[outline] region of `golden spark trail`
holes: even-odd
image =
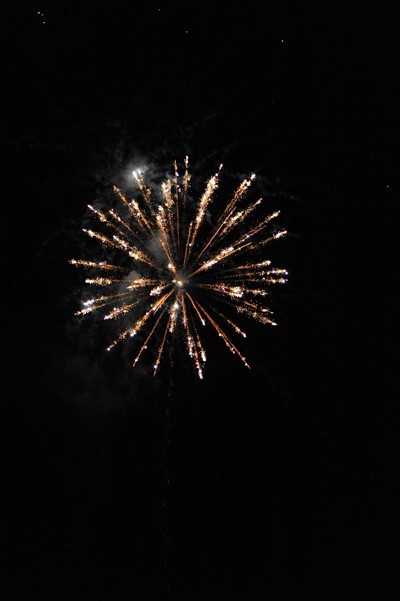
[[[128,290],[132,290],[149,286],[152,286],[159,283],[159,279],[152,279],[141,278],[131,281],[127,287]]]
[[[179,176],[178,169],[176,161],[174,161],[175,176],[174,180],[175,190],[175,214],[176,232],[178,252],[180,248],[180,228],[179,205],[179,189],[178,180]]]
[[[112,278],[107,278],[98,277],[94,278],[89,278],[85,279],[85,283],[93,285],[104,286],[108,286],[117,283],[121,283],[123,280]]]
[[[160,363],[164,347],[168,332],[170,327],[171,317],[168,320],[164,333],[164,335],[158,351],[156,362],[154,366],[153,377],[155,376]]]
[[[174,200],[172,197],[172,183],[169,179],[161,185],[162,194],[164,198],[165,204],[167,210],[168,222],[168,226],[174,246],[177,250],[178,245],[177,240],[177,235],[176,226],[174,223],[173,211],[174,205]],[[167,226],[161,221],[162,226],[162,231],[166,237],[168,233]],[[159,210],[163,216],[163,207],[159,207]],[[157,217],[157,223],[158,221],[158,215]]]
[[[129,256],[141,262],[146,263],[151,266],[156,267],[158,266],[147,257],[147,256],[134,246],[130,246],[128,243],[114,235],[112,240],[100,233],[96,232],[92,230],[83,229],[84,232],[91,237],[97,239],[106,246],[114,247],[127,252]]]
[[[123,226],[127,231],[128,229],[129,234],[133,235],[137,238],[137,235],[131,227],[112,209],[108,211],[108,213],[112,219]]]
[[[260,205],[263,199],[260,199],[254,203],[245,210],[241,211],[237,211],[234,215],[227,220],[226,224],[222,229],[219,235],[218,240],[220,241],[228,232],[241,223],[243,223],[246,218],[254,211],[256,207]]]
[[[158,301],[137,321],[133,327],[130,327],[120,333],[118,337],[114,341],[106,350],[110,350],[115,347],[118,343],[124,339],[129,335],[132,337],[136,335],[138,331],[142,328],[151,315],[151,313],[157,313],[172,293],[172,291],[166,294]]]
[[[133,171],[133,176],[137,183],[142,194],[143,199],[145,203],[149,209],[151,214],[154,216],[154,212],[153,207],[151,203],[151,189],[147,188],[144,182],[144,178],[142,174],[137,171]],[[148,222],[150,226],[151,230],[151,222]]]
[[[139,305],[137,304],[142,301],[138,300],[136,302],[128,304],[123,305],[119,307],[114,308],[111,312],[104,316],[104,320],[113,319],[123,314],[127,314],[133,307]]]
[[[249,270],[253,269],[256,270],[260,268],[260,269],[271,264],[271,260],[264,260],[264,261],[257,263],[249,263],[242,265],[237,266],[230,268],[223,269],[220,273],[226,274],[227,273],[233,271]]]
[[[112,265],[105,262],[95,262],[84,260],[76,259],[72,259],[68,262],[73,265],[82,266],[88,268],[94,268],[102,270],[110,271],[114,271],[127,272],[128,270],[119,266]]]
[[[190,242],[191,238],[192,230],[193,226],[193,222],[191,222],[189,226],[187,237],[186,245],[185,250],[184,258],[183,263],[183,267],[186,267],[189,255]]]
[[[152,229],[151,224],[147,219],[143,212],[141,210],[137,201],[133,199],[130,203],[123,194],[121,190],[115,186],[113,188],[115,192],[123,203],[127,208],[129,212],[134,218],[137,223],[143,228],[147,228],[151,233]]]
[[[213,233],[211,237],[201,250],[197,257],[197,261],[203,253],[207,250],[223,228],[232,214],[235,209],[237,204],[242,197],[250,186],[255,178],[255,174],[251,175],[250,180],[244,180],[239,186],[237,190],[236,190],[232,199],[223,212],[220,218],[219,218],[215,232]],[[221,164],[220,168],[223,166]]]
[[[194,246],[196,237],[204,218],[208,206],[212,199],[213,194],[218,186],[218,180],[219,172],[212,176],[209,180],[207,184],[206,189],[201,198],[199,203],[197,215],[194,224],[194,226],[189,246],[189,256],[192,247]],[[220,171],[222,167],[220,164]]]
[[[199,268],[190,274],[192,276],[215,265],[217,263],[224,260],[230,256],[238,253],[249,247],[254,248],[253,243],[246,241],[251,237],[253,237],[265,228],[272,219],[279,215],[279,212],[275,212],[249,231],[228,247],[222,250],[211,259],[202,264]],[[283,232],[279,232],[263,242],[259,243],[259,245],[265,244],[271,240],[276,239],[284,234]]]
[[[200,379],[203,379],[203,375],[200,360],[200,356],[203,358],[205,363],[206,357],[204,351],[202,348],[201,342],[193,318],[191,318],[192,325],[194,332],[193,356],[198,373]]]
[[[160,314],[156,320],[150,332],[142,346],[133,363],[133,366],[135,366],[143,352],[147,349],[147,346],[159,323],[164,314],[164,311],[160,313]]]
[[[189,186],[190,180],[191,178],[188,170],[189,168],[189,158],[187,155],[185,158],[185,171],[183,179],[183,193],[184,191],[183,198],[183,202],[185,206]]]
[[[220,317],[226,321],[235,331],[238,334],[245,338],[247,337],[245,332],[244,332],[232,321],[225,315],[222,313],[218,311],[213,306],[213,311]]]
[[[205,322],[200,312],[197,307],[195,302],[189,293],[187,293],[187,297],[188,297],[200,320],[200,321],[204,327],[205,323]]]
[[[119,233],[123,238],[126,238],[126,234],[116,225],[110,221],[104,213],[100,210],[93,207],[92,205],[88,204],[88,208],[94,213],[99,220],[101,222],[106,224],[109,228],[113,229]]]
[[[118,294],[102,296],[97,298],[88,300],[84,302],[84,308],[73,314],[76,315],[85,315],[89,313],[94,312],[103,307],[108,306],[113,303],[114,304],[116,299],[120,300],[122,298],[127,296],[131,296],[131,292],[127,291]]]
[[[235,309],[237,313],[241,314],[260,322],[266,324],[277,325],[271,319],[267,318],[265,314],[273,314],[267,307],[261,307],[257,304],[246,300],[240,299],[240,300],[234,297],[228,297],[222,296],[212,290],[211,293],[215,299],[222,303]]]
[[[246,367],[250,368],[249,364],[247,363],[246,359],[238,350],[235,346],[226,335],[217,323],[208,313],[201,304],[197,302],[199,308],[204,314],[213,326],[228,348],[233,354],[237,354],[246,366]]]

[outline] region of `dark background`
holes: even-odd
[[[188,599],[228,598],[255,599],[271,594],[293,599],[341,592],[395,586],[394,556],[389,551],[395,529],[395,485],[398,472],[394,441],[398,434],[394,373],[394,294],[397,272],[392,258],[395,227],[394,151],[397,121],[394,14],[384,3],[372,9],[285,5],[279,2],[204,5],[185,2],[8,2],[3,17],[4,164],[2,210],[4,330],[2,436],[3,492],[6,499],[4,585],[6,599],[175,598],[184,593]],[[184,366],[164,367],[157,382],[128,370],[124,353],[110,359],[102,350],[111,333],[72,319],[81,280],[66,260],[79,254],[86,204],[98,196],[115,174],[140,156],[151,162],[181,160],[187,151],[203,180],[223,161],[231,174],[257,173],[282,202],[281,223],[290,234],[273,249],[275,262],[289,269],[289,284],[273,295],[278,328],[249,328],[246,350],[253,369],[249,372],[214,341],[203,384]],[[166,484],[165,455],[171,484]]]

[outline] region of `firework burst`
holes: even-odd
[[[231,339],[231,334],[246,337],[245,333],[235,321],[235,315],[252,318],[263,324],[276,325],[265,301],[271,285],[286,282],[286,270],[272,267],[269,259],[259,260],[260,250],[269,243],[285,235],[286,231],[268,233],[268,225],[280,212],[275,212],[254,220],[254,213],[262,202],[262,198],[244,207],[244,197],[255,178],[254,174],[240,183],[211,229],[205,226],[206,217],[218,185],[222,166],[208,181],[194,209],[189,194],[190,183],[189,162],[186,156],[182,176],[178,171],[178,165],[174,162],[174,175],[162,183],[160,198],[156,200],[153,191],[147,187],[141,172],[132,172],[142,199],[129,199],[118,187],[113,188],[121,203],[121,209],[104,212],[88,204],[89,209],[104,227],[106,234],[90,229],[82,230],[90,237],[124,257],[122,264],[71,259],[71,264],[92,270],[95,275],[85,280],[87,284],[111,291],[86,301],[76,315],[85,315],[103,310],[105,320],[115,320],[124,316],[130,325],[120,330],[107,349],[111,351],[119,342],[139,334],[144,334],[132,365],[137,363],[156,337],[155,358],[152,363],[155,376],[169,339],[178,334],[183,338],[188,354],[202,379],[206,354],[200,334],[201,328],[208,325],[231,351],[249,368],[248,362]]]

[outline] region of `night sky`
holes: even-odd
[[[6,2],[2,33],[3,147],[4,157],[2,206],[3,316],[2,488],[6,502],[3,587],[5,599],[173,599],[183,595],[188,599],[328,598],[332,595],[395,587],[394,555],[389,552],[396,521],[395,485],[399,474],[394,442],[399,432],[395,384],[394,267],[395,147],[397,117],[394,14],[383,4],[361,12],[355,7],[286,5],[282,2],[197,4],[188,2],[30,2]],[[289,284],[275,288],[272,301],[277,329],[248,324],[244,349],[253,369],[249,371],[210,336],[205,381],[199,382],[190,364],[179,354],[172,366],[165,360],[155,381],[144,369],[132,370],[128,360],[135,350],[104,352],[114,332],[102,322],[72,317],[79,305],[83,276],[67,262],[85,249],[81,227],[87,220],[87,204],[105,197],[113,182],[139,163],[166,168],[189,153],[195,174],[203,183],[223,161],[230,183],[255,171],[264,194],[282,209],[279,224],[290,232],[272,251],[274,262],[289,270]]]

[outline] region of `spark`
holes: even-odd
[[[91,286],[109,287],[112,294],[100,295],[83,302],[83,307],[74,314],[82,316],[106,309],[103,320],[124,322],[124,329],[118,328],[116,337],[108,347],[108,352],[124,340],[145,333],[133,363],[134,367],[155,341],[155,356],[150,362],[156,375],[166,347],[177,338],[182,339],[199,378],[203,378],[207,356],[199,331],[204,327],[214,331],[231,353],[236,355],[248,369],[251,365],[230,337],[236,335],[246,339],[246,334],[237,323],[233,314],[240,318],[249,318],[266,325],[277,325],[265,301],[272,285],[286,283],[288,273],[285,269],[273,267],[269,258],[254,259],[267,244],[286,235],[285,229],[265,235],[270,222],[278,217],[278,211],[256,218],[263,206],[263,198],[244,205],[245,196],[255,180],[255,173],[241,182],[212,226],[208,224],[211,207],[217,193],[222,166],[209,178],[192,212],[192,192],[189,159],[186,155],[181,176],[176,160],[173,165],[173,176],[162,182],[159,195],[147,186],[142,170],[135,170],[132,175],[140,198],[129,198],[125,192],[114,186],[114,191],[121,204],[120,210],[112,209],[105,212],[91,205],[89,209],[102,227],[108,230],[108,235],[92,229],[82,229],[88,236],[107,249],[111,261],[95,261],[84,259],[70,259],[70,264],[93,272],[84,281]],[[102,275],[95,272],[110,272]]]

